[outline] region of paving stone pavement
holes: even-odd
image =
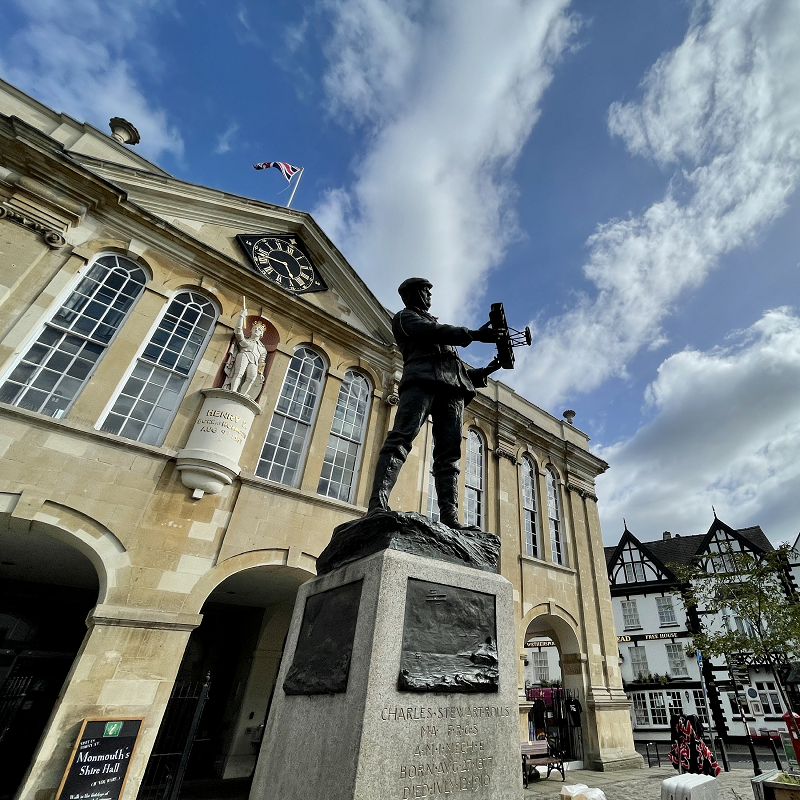
[[[525,800],[558,797],[562,785],[582,783],[592,788],[600,788],[605,793],[607,800],[660,800],[662,780],[677,774],[672,767],[655,768],[604,772],[584,770],[571,770],[566,773],[566,780],[562,783],[560,774],[553,772],[550,778],[532,782],[524,793]],[[721,772],[718,778],[718,800],[752,800],[753,796],[750,780],[753,776],[752,770],[732,769],[729,773]]]

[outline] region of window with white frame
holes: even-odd
[[[546,471],[546,479],[548,507],[550,538],[552,561],[557,564],[563,564],[561,518],[557,476],[554,470],[548,467]]]
[[[532,662],[534,669],[534,674],[536,682],[539,683],[545,682],[550,680],[549,673],[548,655],[546,651],[532,651]]]
[[[536,468],[532,459],[527,456],[523,456],[521,468],[523,517],[525,537],[525,551],[527,555],[538,558],[538,543],[536,493]]]
[[[683,646],[678,643],[671,643],[666,645],[669,673],[674,677],[683,677],[688,675],[686,656]]]
[[[466,525],[472,525],[478,527],[482,527],[484,515],[484,444],[481,435],[473,429],[468,430],[466,451],[465,492],[465,503],[464,520]]]
[[[646,648],[642,646],[634,646],[629,648],[629,652],[634,680],[638,680],[640,675],[645,679],[649,674],[649,669],[646,652]]]
[[[625,562],[624,567],[626,582],[630,583],[637,582],[645,582],[645,576],[643,562],[637,561],[638,562],[626,563]]]
[[[676,618],[673,603],[673,598],[670,596],[656,597],[656,602],[659,618],[660,625],[676,624]]]
[[[111,254],[100,256],[79,279],[75,287],[48,321],[34,343],[30,345],[0,387],[0,401],[60,419],[78,395],[142,292],[148,277],[143,268],[129,259]]]
[[[636,725],[645,726],[650,726],[650,720],[648,711],[646,693],[634,693],[630,696],[632,697],[635,720]]]
[[[710,723],[709,713],[704,691],[696,689],[693,692],[694,703],[697,715],[704,727],[708,727]]]
[[[667,725],[668,722],[664,697],[661,692],[649,692],[649,697],[651,716],[653,725]]]
[[[355,475],[365,432],[371,387],[366,377],[352,370],[347,370],[339,393],[318,487],[318,493],[347,502],[351,500]]]
[[[428,461],[429,465],[428,493],[427,502],[427,510],[426,514],[431,520],[439,522],[440,518],[440,511],[438,503],[438,497],[436,489],[434,476],[432,472],[433,456],[433,441],[431,436],[431,446],[429,449],[429,457]]]
[[[129,439],[155,445],[161,444],[174,417],[194,369],[204,350],[217,317],[217,309],[207,297],[194,291],[184,291],[175,295],[166,308],[156,328],[102,424],[101,430],[119,435]]]
[[[683,715],[683,707],[681,693],[680,691],[667,691],[668,707],[670,716],[675,715]]]
[[[307,347],[298,347],[289,364],[256,470],[258,476],[284,484],[294,486],[300,481],[301,467],[321,394],[325,365],[320,355]]]
[[[633,600],[625,600],[621,601],[621,606],[623,617],[624,629],[641,628],[636,599]]]

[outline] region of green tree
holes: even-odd
[[[793,551],[790,545],[783,544],[773,551],[759,553],[729,549],[722,552],[699,555],[690,566],[673,566],[676,575],[683,585],[683,594],[686,607],[696,609],[701,625],[700,630],[693,633],[693,646],[707,657],[724,656],[730,661],[738,654],[752,654],[752,660],[771,668],[786,706],[791,708],[778,671],[778,664],[800,659],[800,605],[790,584],[788,566]]]

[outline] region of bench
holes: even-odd
[[[560,772],[563,782],[565,778],[565,769],[563,756],[545,740],[539,740],[532,742],[521,742],[521,749],[523,780],[523,785],[527,789],[530,777],[534,775],[534,780],[538,780],[540,776],[536,768],[538,765],[547,766],[547,779],[553,770]]]

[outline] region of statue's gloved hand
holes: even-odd
[[[469,331],[470,335],[474,341],[477,341],[485,343],[495,343],[497,340],[497,334],[491,327],[491,323],[487,321],[481,328]]]

